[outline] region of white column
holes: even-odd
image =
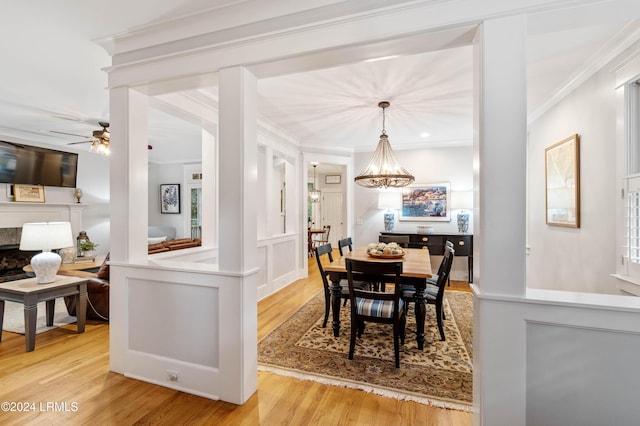
[[[475,92],[474,125],[476,132],[474,144],[474,284],[478,291],[474,300],[474,376],[473,388],[474,411],[478,414],[473,424],[518,426],[526,424],[526,325],[519,313],[520,305],[508,303],[509,298],[523,297],[525,293],[526,127],[526,19],[520,16],[485,21],[479,28],[474,45],[474,87]]]
[[[474,282],[485,293],[523,295],[525,290],[526,133],[526,19],[522,16],[485,21],[480,28],[475,43],[475,122],[476,136],[474,142],[474,263],[476,267]]]
[[[221,399],[242,404],[257,390],[257,222],[256,218],[257,178],[257,124],[256,117],[257,79],[243,67],[234,67],[219,71],[219,166],[218,170],[219,208],[219,270],[239,274],[239,280],[233,292],[233,297],[228,297],[226,306],[221,306],[220,315],[235,324],[220,334],[220,344],[227,348],[220,355],[220,367],[237,380],[227,385]],[[234,335],[227,335],[225,331],[233,331]]]
[[[110,90],[110,128],[111,144],[110,167],[110,257],[112,262],[144,262],[147,258],[148,193],[148,176],[147,155],[148,97],[127,87],[119,87]],[[121,373],[126,372],[126,361],[128,334],[128,296],[126,279],[116,265],[111,267],[110,313],[110,370]]]
[[[146,261],[147,257],[148,195],[148,97],[144,94],[126,87],[110,89],[110,131],[111,141],[110,168],[110,187],[111,229],[119,232],[112,232],[110,238],[111,259],[115,261]]]
[[[217,222],[218,218],[217,188],[217,172],[218,168],[217,153],[217,143],[214,130],[205,128],[202,131],[202,209],[201,215],[202,219],[202,240],[204,245],[209,246],[218,246]]]
[[[257,125],[256,118],[257,80],[249,71],[241,66],[220,70],[219,75],[219,168],[218,172],[219,186],[219,266],[222,271],[244,272],[256,266],[256,243],[257,239],[256,218],[257,162]]]

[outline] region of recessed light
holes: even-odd
[[[421,138],[428,138],[430,135],[430,133],[426,132],[422,132],[420,135]]]

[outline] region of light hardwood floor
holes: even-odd
[[[16,402],[15,408],[22,408],[21,412],[0,411],[0,425],[182,425],[439,425],[462,426],[471,424],[471,415],[460,411],[440,409],[411,402],[399,401],[362,392],[282,377],[274,374],[259,372],[258,391],[242,406],[207,399],[124,377],[108,371],[109,327],[104,323],[89,320],[84,334],[76,334],[74,324],[36,335],[36,351],[29,353],[24,352],[24,336],[3,331],[0,346],[0,402]],[[300,280],[258,304],[258,337],[262,338],[320,290],[322,285],[314,260],[310,258],[310,279]],[[468,289],[468,283],[451,282],[458,289]]]

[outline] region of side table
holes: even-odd
[[[48,327],[53,325],[55,298],[69,296],[75,296],[77,305],[77,327],[78,333],[83,333],[85,328],[87,296],[86,278],[57,275],[54,282],[45,284],[37,284],[36,278],[30,278],[0,283],[0,331],[3,325],[5,300],[24,304],[25,331],[25,339],[26,351],[31,353],[35,348],[35,335],[37,316],[37,304],[42,301],[46,302],[46,322]],[[2,337],[0,332],[0,342]]]

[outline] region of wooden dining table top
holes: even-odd
[[[405,254],[402,258],[391,259],[372,257],[367,252],[367,247],[355,247],[352,252],[346,253],[344,257],[338,257],[328,264],[323,266],[326,272],[337,272],[346,273],[345,258],[351,258],[357,260],[373,261],[378,262],[390,262],[403,261],[403,269],[402,276],[414,278],[427,278],[432,276],[432,271],[429,251],[425,249],[404,248]]]

